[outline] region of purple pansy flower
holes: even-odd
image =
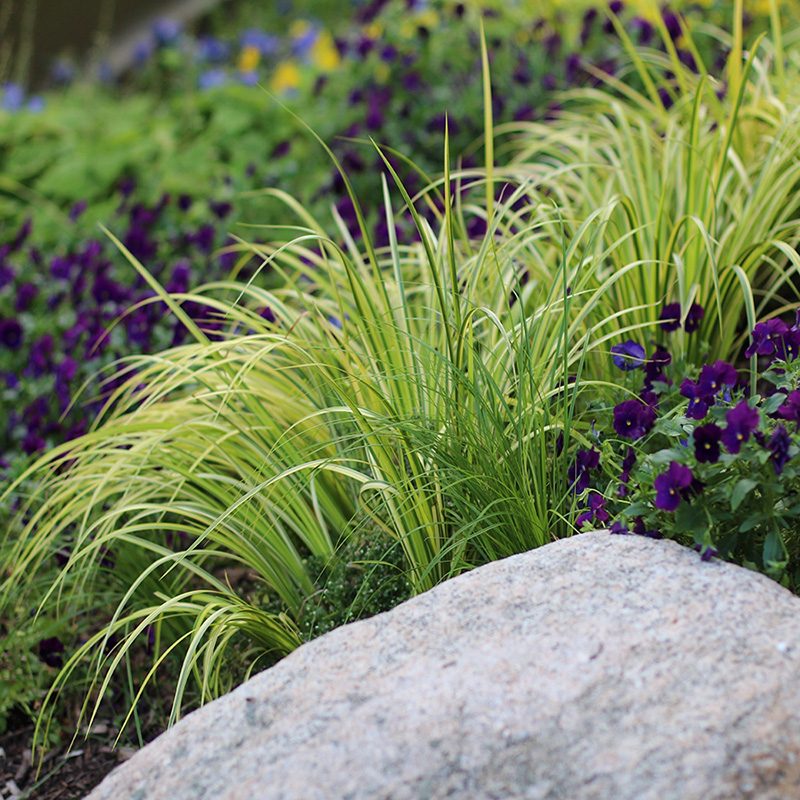
[[[680,490],[689,486],[692,482],[692,471],[688,468],[672,460],[666,473],[661,474],[655,478],[654,485],[656,492],[655,504],[657,508],[667,511],[675,511],[680,503]]]
[[[14,306],[16,311],[23,312],[27,310],[40,291],[34,284],[29,282],[26,282],[19,285],[17,289],[17,293]]]
[[[654,407],[644,404],[640,399],[630,399],[615,406],[613,426],[618,435],[629,438],[638,439],[647,433],[652,427],[656,418],[656,413]]]
[[[676,302],[665,305],[659,317],[661,329],[667,332],[671,332],[677,330],[680,326],[680,304]]]
[[[791,444],[790,436],[783,425],[779,425],[768,442],[767,447],[771,452],[771,456],[776,473],[780,475],[785,464],[789,459],[789,448]]]
[[[626,455],[623,459],[622,464],[622,470],[619,478],[620,482],[618,488],[618,497],[625,497],[628,493],[628,482],[630,478],[630,473],[636,461],[636,453],[633,447],[629,446]]]
[[[742,444],[746,442],[759,423],[759,415],[757,409],[751,409],[747,402],[743,400],[736,406],[726,413],[727,426],[721,437],[721,441],[730,454],[738,454]]]
[[[619,521],[614,521],[609,528],[610,533],[615,534],[619,534],[626,535],[630,533],[628,528],[623,523]]]
[[[18,320],[13,319],[0,319],[0,346],[4,347],[11,350],[18,350],[22,343],[23,330],[21,325]]]
[[[703,307],[698,304],[693,303],[690,307],[684,322],[684,330],[688,333],[694,332],[699,328],[700,320],[704,317],[705,313]]]
[[[653,383],[658,382],[669,383],[669,380],[663,370],[670,364],[672,359],[670,353],[662,347],[658,346],[644,366],[645,378],[644,388],[648,390],[653,390]]]
[[[686,378],[682,383],[680,389],[680,394],[689,399],[689,403],[686,413],[687,418],[701,420],[707,415],[709,403],[712,402],[712,398],[702,392],[696,382]]]
[[[64,652],[64,646],[58,637],[50,637],[40,640],[39,645],[39,656],[42,661],[49,666],[59,668],[64,664],[60,654]]]
[[[643,347],[632,339],[625,342],[611,347],[611,352],[614,354],[612,358],[614,365],[618,368],[624,371],[628,371],[642,367],[644,365],[646,353]]]
[[[713,557],[719,554],[718,550],[710,546],[698,544],[695,544],[693,548],[701,554],[701,560],[705,562],[709,561]]]
[[[757,323],[754,328],[751,334],[753,340],[750,346],[745,350],[745,357],[749,358],[756,354],[759,355],[774,355],[776,352],[776,340],[789,332],[789,327],[781,319],[770,319],[765,322]]]
[[[593,521],[604,522],[609,518],[609,514],[605,509],[606,499],[597,492],[591,492],[587,500],[588,510],[578,516],[575,523],[577,528],[580,529],[584,523]]]
[[[696,428],[693,435],[696,460],[701,463],[716,463],[720,455],[720,442],[722,431],[715,423],[710,423]]]
[[[662,539],[662,534],[657,530],[653,529],[647,530],[645,526],[643,516],[637,516],[634,521],[634,526],[633,531],[635,534],[655,539]]]
[[[712,399],[724,386],[733,387],[738,379],[738,374],[735,368],[722,360],[718,360],[712,365],[704,365],[701,370],[697,384],[699,393]]]
[[[596,468],[599,464],[599,453],[593,449],[588,451],[581,449],[577,453],[575,463],[569,468],[568,475],[570,486],[577,492],[581,492],[589,487],[590,479],[590,470]]]
[[[797,358],[800,351],[800,331],[796,326],[792,326],[786,333],[776,338],[775,342],[776,352],[776,358],[785,361],[792,361]]]

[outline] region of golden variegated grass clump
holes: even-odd
[[[621,76],[601,75],[605,83],[601,88],[569,91],[562,98],[564,107],[556,123],[512,123],[501,130],[505,142],[497,148],[509,164],[497,174],[531,186],[558,208],[569,232],[603,208],[609,216],[603,232],[604,252],[587,287],[603,287],[606,302],[595,309],[601,317],[624,308],[620,323],[645,328],[643,334],[657,338],[657,311],[665,302],[679,302],[684,317],[694,302],[707,309],[698,335],[673,342],[674,355],[689,355],[693,358],[740,360],[745,338],[757,320],[795,306],[800,298],[800,256],[800,106],[796,82],[786,79],[785,61],[797,72],[796,32],[774,42],[762,39],[748,52],[734,39],[725,75],[711,76],[695,53],[698,71],[690,70],[672,53],[630,46],[630,72]],[[738,53],[744,59],[740,70],[732,69]]]
[[[422,591],[477,564],[526,550],[567,534],[574,496],[568,485],[568,442],[585,438],[582,392],[597,400],[602,383],[576,379],[590,350],[608,346],[585,322],[602,295],[580,290],[580,276],[563,268],[598,241],[593,219],[561,246],[561,254],[523,287],[522,275],[540,258],[536,237],[556,235],[560,221],[549,204],[518,209],[521,191],[495,206],[487,235],[475,242],[465,236],[464,208],[455,208],[449,175],[413,200],[397,186],[417,225],[420,241],[375,252],[364,229],[365,246],[358,248],[344,224],[329,238],[300,206],[280,192],[273,192],[301,217],[292,240],[242,245],[241,251],[260,264],[254,279],[207,284],[192,294],[169,296],[129,253],[128,258],[194,335],[194,342],[156,355],[127,359],[118,367],[129,374],[89,433],[42,457],[18,483],[37,487],[20,512],[26,527],[11,546],[12,572],[2,588],[15,593],[46,559],[69,543],[70,559],[43,604],[68,603],[77,592],[90,592],[100,562],[112,560],[117,600],[112,620],[72,655],[53,690],[88,658],[98,677],[87,698],[102,698],[114,673],[125,667],[133,644],[148,635],[153,641],[153,667],[138,689],[138,698],[169,654],[182,658],[171,718],[178,718],[188,684],[197,685],[203,701],[231,688],[225,665],[234,646],[248,673],[300,644],[297,622],[305,603],[320,590],[306,559],[329,559],[367,523],[403,549],[413,591]],[[188,301],[203,303],[225,326],[213,341],[180,307]],[[261,590],[245,597],[225,582],[221,567],[245,567]],[[441,210],[433,225],[416,212],[422,203]],[[264,269],[282,276],[276,289],[260,287]],[[387,219],[392,232],[394,212],[384,183]]]

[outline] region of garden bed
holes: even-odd
[[[604,523],[616,531],[668,536],[763,571],[794,589],[800,581],[794,530],[798,408],[796,300],[800,227],[796,109],[793,66],[797,31],[778,31],[780,15],[751,15],[745,34],[729,24],[736,8],[725,3],[654,17],[624,6],[524,21],[468,3],[358,3],[351,24],[335,30],[306,19],[279,40],[263,29],[154,32],[140,71],[114,86],[80,82],[35,102],[6,88],[0,100],[0,208],[12,222],[0,244],[1,447],[6,485],[0,615],[8,690],[0,694],[0,718],[17,733],[4,733],[4,779],[33,787],[20,771],[31,722],[44,707],[35,743],[51,747],[54,774],[29,797],[77,797],[116,757],[106,751],[123,724],[130,747],[148,739],[171,721],[332,626],[380,611],[469,568]],[[67,758],[65,748],[76,726],[92,724],[94,733]],[[279,108],[255,83],[262,83],[289,108]],[[91,119],[80,111],[89,99],[98,110]],[[748,50],[762,29],[772,35]]]

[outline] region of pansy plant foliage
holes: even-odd
[[[704,560],[717,556],[764,572],[792,589],[800,588],[800,538],[796,522],[800,509],[800,358],[800,311],[792,326],[777,318],[756,324],[744,357],[758,356],[759,394],[750,394],[736,367],[722,360],[700,367],[672,362],[667,343],[656,344],[648,358],[643,344],[630,340],[611,347],[613,365],[630,375],[643,374],[638,394],[620,399],[592,426],[597,440],[591,450],[578,451],[571,475],[578,501],[575,524],[580,529],[606,527],[613,533],[672,538],[694,547]],[[666,336],[678,328],[682,317],[685,332],[692,333],[703,312],[696,304],[685,314],[673,303],[662,312],[660,326]]]

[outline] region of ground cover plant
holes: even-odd
[[[104,695],[127,694],[120,719],[138,725],[159,668],[179,675],[168,717],[214,696],[310,636],[356,616],[378,610],[475,565],[550,541],[611,512],[635,520],[614,494],[628,452],[596,444],[613,429],[614,408],[625,402],[630,426],[647,428],[655,404],[618,367],[647,362],[639,341],[660,341],[660,323],[681,325],[671,348],[688,376],[719,354],[736,362],[757,317],[792,303],[797,229],[790,87],[797,67],[792,34],[785,34],[786,73],[768,67],[769,43],[742,57],[742,40],[720,38],[742,66],[739,91],[714,85],[700,68],[680,70],[670,49],[631,47],[630,70],[621,57],[605,91],[558,97],[563,112],[546,126],[518,122],[499,133],[515,137],[505,153],[488,120],[481,167],[457,165],[449,132],[440,138],[445,176],[407,186],[393,151],[370,144],[369,158],[380,165],[382,222],[361,212],[362,194],[340,171],[348,202],[323,220],[282,190],[263,194],[281,212],[282,227],[243,228],[227,263],[233,274],[216,277],[204,252],[192,266],[193,283],[168,287],[182,235],[157,243],[155,259],[111,224],[108,232],[140,284],[137,312],[169,317],[161,337],[123,360],[91,430],[53,449],[4,496],[20,505],[4,543],[3,619],[13,620],[45,597],[34,644],[51,640],[40,656],[67,664],[46,700],[50,710],[86,674],[87,715]],[[666,536],[676,533],[653,468],[631,482]],[[180,231],[182,210],[169,199],[159,219],[167,232]],[[681,400],[660,387],[668,419],[675,426]],[[773,549],[746,560],[770,571],[778,563]],[[192,199],[198,225],[218,213]],[[720,537],[709,528],[698,538],[706,555]],[[774,471],[776,445],[753,456]],[[84,645],[57,650],[67,633],[85,636]],[[664,442],[654,438],[642,444],[641,463]],[[111,609],[99,625],[81,608]],[[574,131],[590,123],[596,150]],[[32,690],[23,700],[33,712],[42,697]],[[763,489],[752,486],[739,501],[755,502]],[[676,492],[686,474],[669,467]],[[538,150],[524,141],[533,132],[545,142]],[[755,403],[755,362],[746,381]],[[685,453],[675,463],[693,469]],[[722,165],[706,174],[699,163]],[[658,320],[665,301],[672,315]]]
[[[632,396],[598,414],[591,449],[579,451],[580,474],[573,487],[586,509],[576,518],[577,527],[608,527],[612,533],[636,533],[656,538],[669,536],[697,549],[705,561],[715,555],[769,575],[797,593],[800,549],[795,522],[798,510],[798,368],[800,333],[796,318],[791,326],[778,318],[756,324],[744,355],[758,361],[758,392],[751,392],[749,376],[723,360],[709,361],[698,370],[692,360],[671,357],[668,340],[681,328],[677,306],[667,305],[661,315],[662,340],[648,357],[640,342],[631,338],[612,347],[614,366],[630,375]],[[684,328],[696,336],[696,326],[690,323]]]

